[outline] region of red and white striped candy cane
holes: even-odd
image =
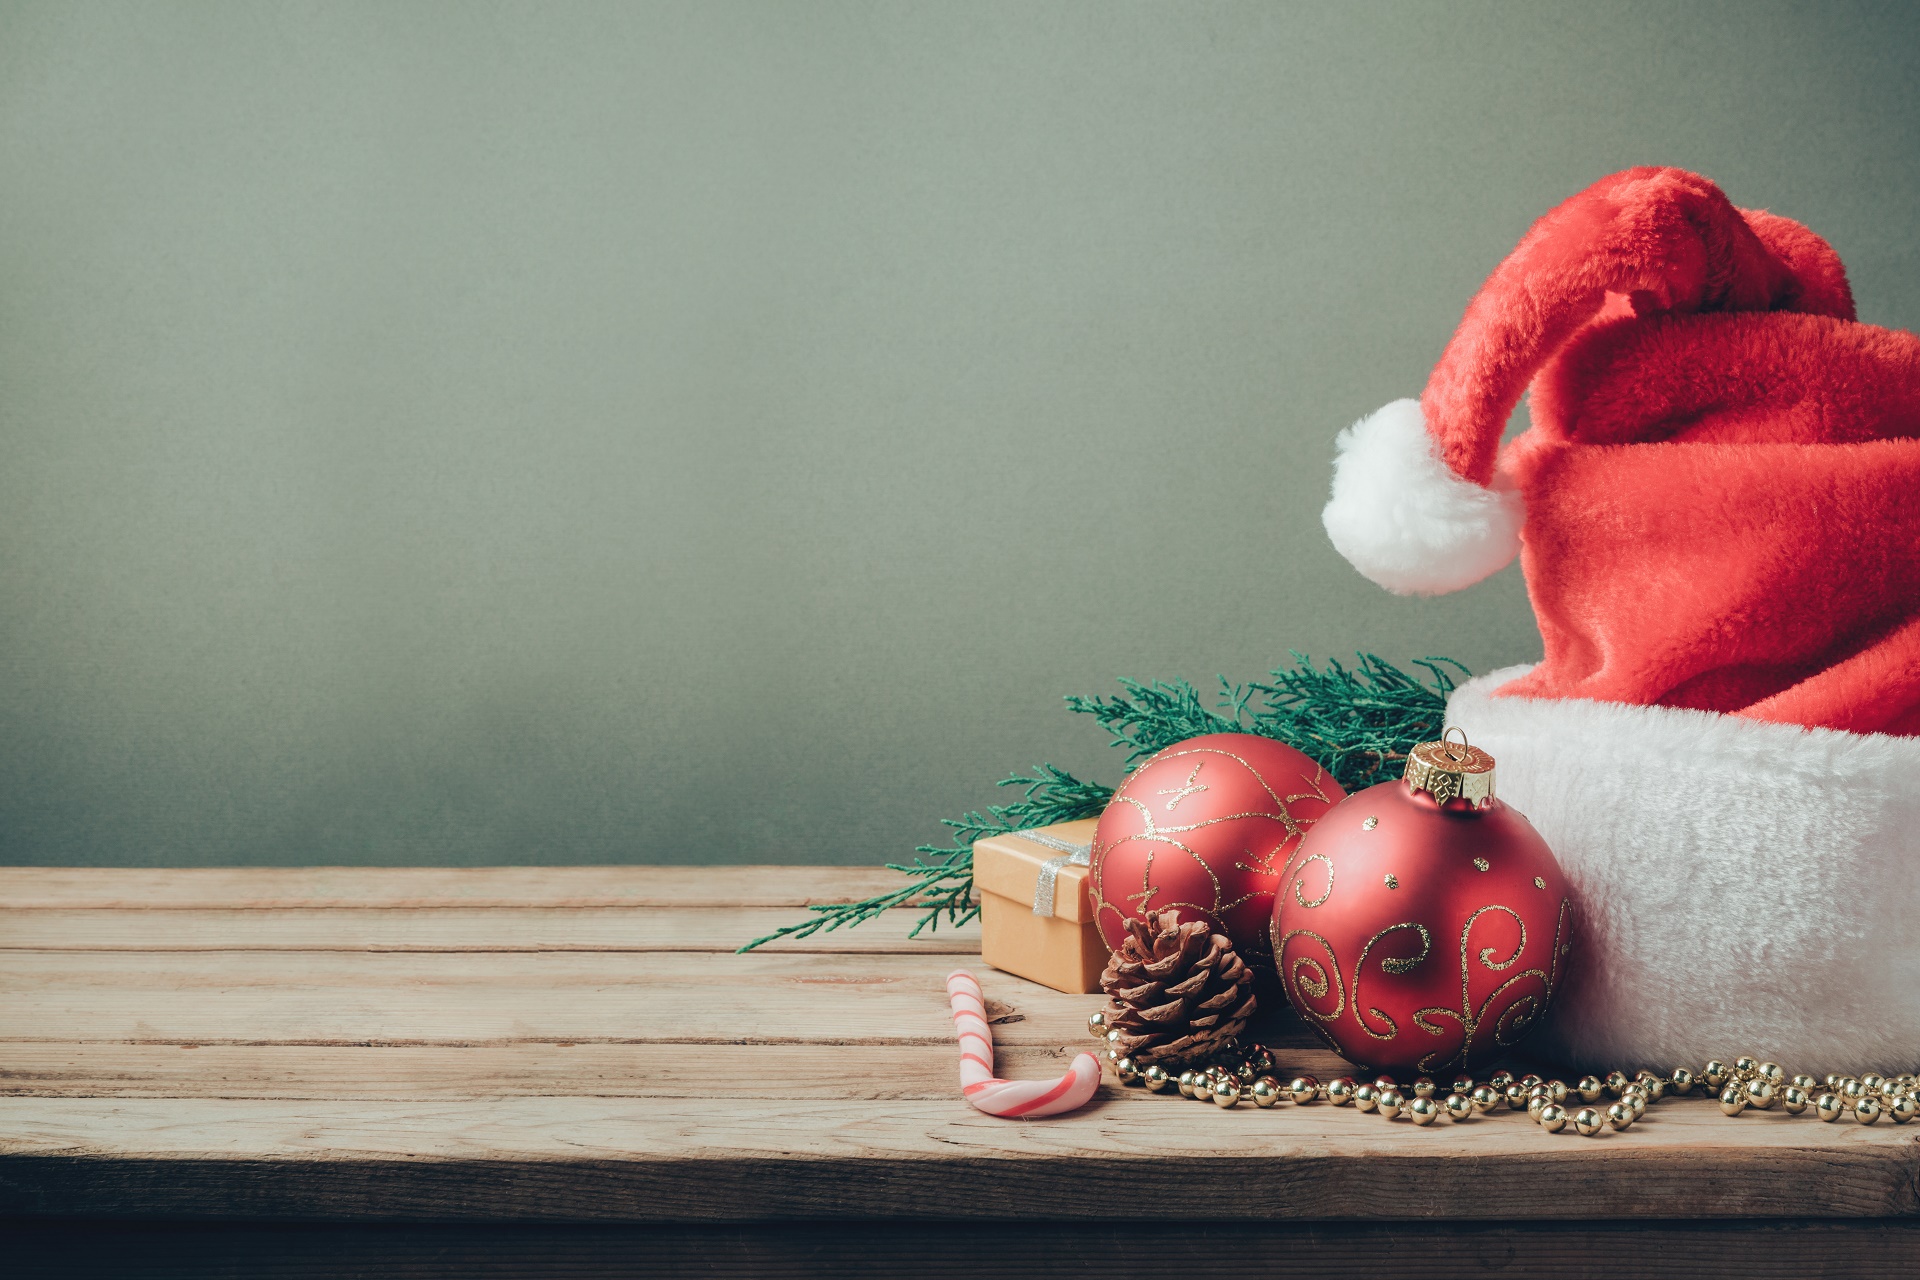
[[[1067,1074],[1056,1081],[1007,1081],[993,1076],[993,1046],[981,988],[969,971],[957,970],[948,976],[947,989],[961,1053],[960,1076],[963,1094],[974,1107],[990,1115],[1008,1118],[1039,1118],[1068,1112],[1085,1104],[1099,1088],[1101,1070],[1098,1059],[1083,1051],[1074,1058]]]

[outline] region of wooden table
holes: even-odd
[[[802,904],[871,893],[892,874],[856,868],[0,870],[0,1223],[14,1275],[1102,1276],[1667,1275],[1911,1276],[1920,1261],[1920,1126],[1828,1124],[1775,1111],[1728,1120],[1704,1099],[1665,1101],[1626,1134],[1551,1136],[1509,1113],[1424,1130],[1329,1106],[1220,1109],[1115,1086],[1081,1114],[1040,1122],[994,1121],[961,1102],[942,978],[956,963],[975,966],[994,1007],[1004,1074],[1057,1074],[1080,1048],[1096,997],[1062,995],[978,965],[971,928],[905,941],[908,915],[738,958],[731,948],[796,916]],[[1329,1078],[1342,1068],[1286,1018],[1259,1029],[1287,1067]]]

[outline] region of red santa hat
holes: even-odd
[[[1920,338],[1857,323],[1844,267],[1826,242],[1788,218],[1736,209],[1711,181],[1679,169],[1636,168],[1602,180],[1542,217],[1473,299],[1419,400],[1396,401],[1341,434],[1325,525],[1334,545],[1365,575],[1395,592],[1437,594],[1473,584],[1520,555],[1545,645],[1545,661],[1502,693],[1684,707],[1861,732],[1920,733]],[[1533,428],[1502,450],[1499,442],[1513,408],[1531,383]]]

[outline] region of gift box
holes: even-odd
[[[1067,993],[1096,993],[1110,953],[1096,930],[1088,887],[1090,854],[1098,819],[1090,818],[979,840],[974,846],[974,878],[981,911],[983,960],[989,965]]]

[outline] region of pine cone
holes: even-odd
[[[1114,1043],[1119,1054],[1132,1057],[1136,1065],[1182,1065],[1204,1061],[1221,1052],[1243,1029],[1256,1006],[1250,969],[1236,954],[1225,936],[1214,933],[1206,921],[1181,923],[1174,911],[1165,911],[1147,921],[1129,920],[1127,936],[1102,974],[1101,985],[1110,998],[1105,1025],[1121,1034]]]

